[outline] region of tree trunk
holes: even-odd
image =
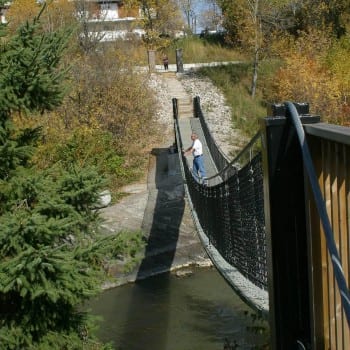
[[[251,97],[254,98],[256,93],[257,82],[258,74],[259,59],[260,41],[260,37],[262,29],[261,26],[261,22],[259,16],[259,0],[256,0],[254,4],[253,18],[255,26],[254,50],[253,67],[253,72],[251,88]]]
[[[256,93],[257,82],[258,76],[259,56],[259,49],[256,49],[255,51],[253,65],[253,72],[251,88],[251,97],[254,98]]]

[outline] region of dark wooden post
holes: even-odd
[[[177,98],[172,98],[173,112],[173,117],[174,119],[178,119],[178,102]]]
[[[200,106],[200,98],[199,96],[195,96],[193,99],[193,107],[194,115],[192,115],[196,118],[199,118],[199,112],[198,110]]]
[[[265,215],[268,257],[269,295],[272,350],[281,350],[308,349],[311,343],[309,290],[307,234],[305,211],[304,176],[302,156],[294,128],[286,117],[286,111],[284,105],[272,105],[270,112],[271,117],[264,118],[261,122],[261,126],[263,142],[263,152]],[[312,117],[302,117],[304,123],[309,121]],[[296,105],[298,109],[305,109],[305,105]]]
[[[177,72],[179,73],[183,73],[184,71],[183,62],[182,53],[182,49],[180,48],[178,49],[176,49],[176,58]]]

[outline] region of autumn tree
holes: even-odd
[[[294,5],[293,10],[293,16],[295,23],[295,30],[304,31],[311,27],[312,28],[321,30],[326,27],[330,27],[338,38],[347,33],[349,33],[350,17],[350,2],[347,0],[308,0],[304,1],[298,0],[300,1],[293,1]]]
[[[44,13],[42,14],[41,19],[42,26],[45,31],[56,31],[62,28],[68,28],[66,27],[74,28],[77,26],[76,9],[73,1],[67,0],[56,0],[54,1],[47,2],[46,8]]]
[[[37,1],[33,0],[14,0],[9,8],[6,13],[6,19],[8,23],[8,30],[13,33],[14,33],[19,26],[24,23],[30,18],[34,18],[39,12],[41,7]]]
[[[222,18],[220,9],[217,4],[217,0],[207,0],[207,6],[201,13],[201,22],[202,27],[212,30],[218,30],[221,26]]]
[[[156,110],[156,104],[151,91],[147,85],[148,76],[135,72],[129,57],[125,57],[123,53],[105,47],[95,54],[91,53],[85,57],[83,61],[77,61],[70,71],[71,83],[72,88],[64,102],[58,109],[47,116],[47,122],[51,130],[49,137],[54,139],[58,127],[60,136],[65,132],[69,134],[65,145],[48,154],[42,154],[46,158],[50,158],[52,162],[57,162],[61,157],[60,153],[64,152],[68,156],[60,161],[64,163],[75,154],[81,164],[99,164],[106,175],[110,174],[116,184],[123,184],[128,176],[133,166],[141,169],[141,159],[151,138],[155,138],[158,127],[154,117]],[[110,148],[105,150],[107,154],[96,153],[107,139],[111,139]],[[148,135],[143,134],[146,126],[149,130]],[[103,167],[104,157],[108,157]],[[61,127],[57,126],[61,120]],[[110,170],[106,167],[110,163]]]
[[[47,2],[45,7],[41,14],[41,28],[45,31],[56,31],[62,28],[72,27],[76,26],[77,22],[75,15],[75,8],[74,3],[68,0],[59,0]],[[15,32],[20,25],[25,23],[29,18],[33,18],[38,15],[39,12],[42,8],[37,0],[14,0],[6,13],[6,18],[8,22],[8,30],[13,33]]]
[[[169,45],[169,41],[168,37],[172,37],[177,30],[182,29],[183,23],[179,8],[176,0],[126,0],[127,6],[132,7],[139,7],[142,15],[140,21],[145,32],[145,34],[143,38],[146,45],[149,49],[157,49],[165,47]]]
[[[300,32],[298,38],[290,37],[284,49],[280,47],[280,57],[284,62],[270,82],[265,85],[265,91],[269,93],[264,98],[271,102],[290,100],[295,101],[301,101],[310,103],[312,113],[321,115],[327,121],[338,124],[349,125],[349,113],[350,109],[349,100],[350,75],[349,70],[349,62],[347,58],[350,52],[349,40],[345,37],[340,40],[335,39],[331,32],[327,32],[310,28],[308,32]]]
[[[345,36],[333,43],[332,47],[328,50],[325,62],[332,75],[332,81],[336,87],[338,100],[339,109],[337,109],[337,114],[334,119],[339,119],[342,124],[347,124],[345,125],[350,126],[350,62],[348,58],[350,54],[350,41],[349,36]]]
[[[92,26],[90,21],[96,16],[96,4],[87,0],[75,0],[74,3],[75,11],[79,25],[76,32],[77,34],[76,38],[79,46],[85,54],[88,54],[95,51],[101,41],[104,37],[102,27]],[[99,19],[103,20],[103,17]],[[97,14],[100,15],[100,13]]]
[[[253,64],[251,88],[250,90],[251,96],[254,97],[256,92],[258,74],[259,62],[264,49],[269,45],[270,34],[276,29],[281,27],[281,23],[283,23],[283,15],[282,10],[286,0],[238,0],[234,1],[228,0],[217,0],[218,3],[222,10],[223,16],[223,26],[227,31],[227,40],[233,44],[238,45],[251,54]]]

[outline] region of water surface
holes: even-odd
[[[261,321],[254,321],[255,316],[252,310],[244,304],[215,269],[197,269],[192,276],[178,278],[171,274],[163,274],[132,284],[120,287],[104,292],[98,299],[91,301],[90,306],[94,314],[101,315],[103,319],[98,336],[103,342],[112,341],[118,350],[209,350],[224,349],[224,343],[228,341],[232,347],[227,349],[262,349],[262,345],[267,343],[267,334],[260,332]]]

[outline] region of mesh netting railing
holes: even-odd
[[[193,100],[194,112],[195,117],[197,117],[200,121],[201,126],[206,140],[207,145],[216,168],[220,170],[226,168],[230,162],[227,158],[223,153],[213,137],[205,120],[201,107],[200,103],[200,99],[197,95]],[[225,172],[225,176],[229,176],[231,175],[229,171]],[[234,171],[234,167],[230,170]]]
[[[239,270],[241,274],[261,289],[267,290],[267,262],[264,214],[264,205],[262,159],[261,153],[257,152],[254,156],[248,157],[248,161],[239,170],[233,165],[238,162],[243,163],[236,157],[231,163],[227,160],[215,143],[210,141],[212,138],[208,129],[210,139],[208,139],[204,129],[205,138],[212,156],[216,155],[218,164],[224,171],[220,171],[220,177],[223,181],[210,187],[210,181],[203,184],[197,182],[187,165],[186,157],[182,156],[182,163],[188,189],[194,209],[198,217],[201,226],[210,242],[227,262]],[[181,134],[175,117],[175,129],[177,136],[178,148],[182,149]],[[241,153],[242,159],[244,154],[251,151],[253,144]],[[254,137],[255,141],[260,138]],[[199,104],[196,108],[200,108]]]

